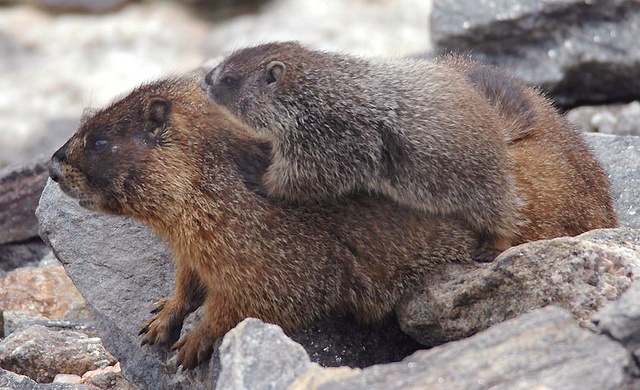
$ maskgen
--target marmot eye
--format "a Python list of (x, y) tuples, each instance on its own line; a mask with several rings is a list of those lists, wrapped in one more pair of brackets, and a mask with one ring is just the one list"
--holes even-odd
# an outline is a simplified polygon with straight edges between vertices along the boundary
[(105, 149), (109, 142), (103, 139), (99, 139), (95, 141), (92, 148), (94, 152), (99, 152)]
[(226, 87), (231, 88), (235, 87), (238, 83), (238, 79), (234, 77), (229, 76), (226, 76), (222, 77), (221, 81)]

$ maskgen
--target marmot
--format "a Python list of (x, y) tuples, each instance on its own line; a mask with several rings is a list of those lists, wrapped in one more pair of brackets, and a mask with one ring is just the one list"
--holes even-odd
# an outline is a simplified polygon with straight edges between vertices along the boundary
[(446, 55), (437, 60), (459, 71), (483, 94), (504, 121), (503, 127), (507, 136), (509, 152), (514, 162), (515, 178), (522, 197), (525, 202), (522, 213), (525, 221), (513, 244), (520, 244), (527, 241), (577, 235), (596, 228), (609, 228), (617, 226), (617, 217), (612, 204), (609, 181), (605, 172), (592, 153), (578, 130), (566, 120), (540, 92), (498, 68), (472, 61), (459, 55)]
[(310, 50), (295, 42), (282, 42), (241, 49), (225, 59), (204, 78), (203, 89), (213, 101), (226, 107), (245, 120), (262, 136), (266, 136), (273, 144), (272, 161), (263, 184), (268, 195), (297, 202), (311, 202), (363, 191), (382, 194), (409, 208), (441, 216), (452, 216), (465, 219), (478, 234), (484, 245), (473, 256), (480, 260), (489, 260), (510, 246), (519, 229), (522, 203), (512, 173), (513, 169), (500, 120), (485, 98), (460, 74), (437, 62), (402, 59), (364, 59), (342, 54)]
[(176, 264), (176, 283), (174, 296), (159, 302), (155, 315), (141, 327), (142, 343), (172, 342), (177, 339), (185, 316), (199, 306), (204, 305), (205, 316), (195, 329), (173, 344), (178, 350), (178, 363), (188, 369), (209, 358), (215, 341), (243, 319), (250, 316), (277, 324), (290, 331), (304, 326), (319, 317), (348, 312), (363, 324), (380, 321), (391, 313), (398, 302), (428, 273), (444, 262), (470, 261), (470, 255), (479, 244), (475, 234), (464, 221), (438, 218), (414, 212), (383, 198), (355, 195), (312, 205), (293, 205), (265, 197), (260, 191), (262, 176), (270, 163), (269, 144), (251, 134), (253, 130), (222, 107), (211, 103), (192, 79), (172, 78), (145, 85), (86, 120), (68, 142), (53, 155), (49, 174), (65, 193), (75, 198), (86, 208), (110, 214), (131, 216), (150, 226), (169, 242)]

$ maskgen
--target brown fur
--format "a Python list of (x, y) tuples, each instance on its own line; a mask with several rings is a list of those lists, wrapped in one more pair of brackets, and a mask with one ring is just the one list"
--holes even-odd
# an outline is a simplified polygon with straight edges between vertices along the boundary
[(380, 193), (405, 206), (439, 216), (454, 216), (465, 219), (485, 242), (477, 254), (478, 258), (491, 258), (508, 247), (519, 230), (521, 202), (512, 173), (512, 164), (500, 124), (501, 120), (484, 97), (460, 73), (433, 61), (365, 59), (340, 54), (309, 50), (295, 42), (281, 42), (242, 49), (232, 54), (206, 76), (203, 86), (209, 97), (248, 121), (257, 132), (273, 141), (273, 161), (263, 182), (269, 196), (300, 202), (316, 201), (360, 191)]
[(610, 195), (610, 185), (605, 172), (586, 144), (579, 131), (557, 112), (550, 102), (535, 89), (494, 67), (474, 62), (462, 57), (453, 55), (442, 58), (442, 62), (463, 73), (474, 86), (487, 98), (503, 119), (510, 153), (515, 163), (515, 178), (525, 203), (522, 214), (526, 221), (514, 242), (518, 244), (533, 240), (575, 235), (597, 228), (608, 228), (617, 226), (617, 220)]
[(147, 224), (169, 242), (176, 264), (176, 287), (173, 297), (160, 301), (153, 317), (142, 326), (143, 343), (172, 342), (178, 337), (184, 317), (198, 306), (204, 305), (204, 317), (197, 327), (176, 342), (179, 363), (189, 369), (209, 357), (215, 341), (244, 318), (250, 316), (281, 325), (286, 330), (299, 329), (319, 317), (348, 312), (362, 323), (373, 323), (387, 317), (405, 294), (439, 263), (466, 260), (478, 243), (472, 231), (462, 222), (419, 215), (383, 199), (360, 196), (347, 197), (322, 204), (295, 207), (266, 198), (255, 191), (269, 162), (269, 145), (249, 136), (251, 131), (223, 108), (212, 104), (192, 80), (170, 79), (143, 86), (87, 120), (76, 133), (52, 158), (50, 172), (64, 192), (78, 199), (83, 207), (111, 214), (132, 216)]

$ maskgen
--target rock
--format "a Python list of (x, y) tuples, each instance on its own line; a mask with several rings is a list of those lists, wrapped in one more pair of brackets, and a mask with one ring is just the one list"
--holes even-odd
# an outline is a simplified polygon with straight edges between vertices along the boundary
[(53, 267), (21, 268), (8, 273), (0, 282), (0, 309), (15, 311), (24, 311), (36, 314), (52, 319), (79, 318), (89, 318), (90, 314), (85, 305), (82, 297), (61, 266), (51, 266)]
[(592, 1), (574, 0), (548, 1), (527, 0), (517, 1), (484, 1), (434, 0), (431, 18), (432, 34), (435, 46), (439, 52), (454, 50), (471, 53), (477, 59), (499, 65), (533, 85), (543, 86), (561, 106), (574, 106), (579, 103), (595, 104), (630, 101), (640, 98), (640, 46), (636, 44), (640, 31), (640, 4), (635, 0)]
[(216, 385), (216, 389), (284, 389), (298, 376), (310, 368), (311, 364), (309, 357), (303, 347), (286, 337), (282, 329), (275, 325), (268, 325), (256, 319), (245, 319), (225, 336), (219, 349), (221, 366), (221, 372)]
[(636, 359), (640, 359), (640, 282), (636, 282), (620, 299), (609, 304), (595, 315), (593, 320), (597, 327), (601, 332), (610, 336), (624, 345), (632, 352)]
[(66, 330), (54, 330), (38, 325), (34, 325), (15, 332), (4, 339), (0, 344), (0, 365), (6, 369), (19, 374), (25, 375), (38, 382), (51, 382), (58, 373), (81, 375), (88, 371), (115, 364), (116, 359), (104, 349), (99, 338), (90, 338), (83, 333)]
[[(513, 389), (553, 388), (571, 390), (631, 388), (633, 379), (630, 373), (636, 369), (635, 364), (626, 349), (606, 336), (598, 335), (580, 327), (570, 313), (556, 307), (550, 306), (505, 322), (472, 337), (426, 351), (420, 351), (399, 363), (369, 367), (350, 377), (337, 381), (324, 377), (319, 377), (314, 387), (301, 387), (295, 381), (290, 389), (342, 389), (359, 390), (420, 388), (441, 389), (468, 389), (472, 388)], [(309, 381), (308, 375), (318, 375), (318, 371), (310, 371), (299, 379)]]
[(0, 271), (5, 273), (0, 275), (1, 278), (9, 271), (13, 270), (20, 267), (33, 266), (37, 265), (45, 256), (51, 253), (51, 252), (47, 245), (38, 237), (24, 241), (9, 243), (0, 245)]
[(38, 236), (38, 223), (35, 213), (39, 198), (48, 177), (48, 171), (45, 158), (42, 158), (36, 162), (27, 165), (6, 167), (0, 171), (0, 244), (30, 239)]
[(630, 227), (636, 229), (640, 229), (640, 206), (638, 202), (640, 198), (640, 168), (635, 164), (630, 164), (631, 161), (640, 161), (640, 137), (592, 134), (585, 134), (586, 140), (608, 173), (611, 184), (611, 191), (614, 202), (614, 207), (617, 212), (620, 226)]
[(636, 136), (640, 135), (640, 101), (635, 101), (625, 105), (595, 106), (583, 106), (570, 110), (567, 114), (567, 118), (578, 126), (582, 131), (595, 132), (604, 134), (621, 135), (629, 135)]
[(71, 374), (56, 374), (52, 382), (53, 383), (63, 383), (78, 384), (80, 383), (82, 379), (79, 375)]
[(110, 389), (119, 390), (137, 390), (137, 388), (132, 384), (125, 380), (121, 373), (120, 365), (118, 362), (116, 365), (95, 370), (89, 371), (82, 376), (80, 383), (88, 386), (92, 390), (106, 390)]
[[(640, 274), (640, 231), (629, 229), (605, 229), (592, 231), (573, 238), (568, 237), (534, 242), (510, 248), (491, 263), (472, 270), (459, 270), (457, 265), (452, 265), (440, 275), (435, 275), (425, 282), (426, 294), (415, 298), (398, 311), (398, 320), (403, 330), (424, 345), (437, 345), (469, 336), (505, 320), (551, 304), (558, 305), (569, 311), (584, 324), (588, 324), (593, 314), (605, 304), (618, 298)], [(425, 306), (430, 309), (423, 321)]]
[(33, 325), (39, 325), (58, 330), (66, 329), (70, 330), (79, 331), (86, 334), (91, 337), (95, 337), (96, 335), (94, 324), (92, 320), (84, 319), (58, 320), (52, 320), (33, 313), (16, 311), (5, 310), (2, 314), (2, 318), (4, 322), (4, 335), (5, 337), (20, 329)]
[(25, 376), (21, 375), (5, 370), (0, 367), (0, 389), (4, 390), (7, 389), (34, 390), (76, 390), (85, 389), (84, 387), (68, 384), (55, 383), (53, 384), (39, 384), (36, 382)]

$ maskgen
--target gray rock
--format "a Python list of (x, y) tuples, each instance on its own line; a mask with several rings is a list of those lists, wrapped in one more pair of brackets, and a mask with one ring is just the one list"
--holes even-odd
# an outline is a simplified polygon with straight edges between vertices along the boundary
[(116, 359), (104, 349), (99, 338), (90, 338), (83, 333), (66, 330), (54, 330), (38, 325), (34, 325), (19, 330), (6, 337), (0, 344), (0, 361), (3, 368), (19, 374), (25, 375), (38, 382), (51, 382), (57, 373), (63, 373), (81, 375), (88, 371), (116, 364)]
[(48, 171), (46, 163), (47, 159), (43, 157), (36, 162), (27, 165), (6, 167), (0, 171), (0, 244), (30, 239), (38, 236), (38, 223), (35, 213), (39, 198), (48, 177)]
[(25, 376), (8, 371), (0, 367), (0, 389), (5, 390), (17, 389), (24, 390), (77, 390), (86, 389), (86, 387), (69, 384), (62, 384), (58, 383), (50, 384), (40, 384)]
[(92, 320), (84, 319), (58, 320), (52, 320), (33, 313), (6, 310), (1, 313), (4, 325), (4, 337), (8, 336), (18, 330), (27, 327), (34, 325), (38, 325), (57, 330), (67, 329), (68, 330), (78, 331), (83, 333), (90, 337), (97, 337), (95, 330), (94, 325)]
[(640, 101), (635, 101), (625, 105), (595, 106), (588, 106), (578, 107), (567, 112), (567, 118), (579, 127), (582, 131), (616, 135), (631, 135), (636, 136), (640, 135)]
[(324, 378), (318, 386), (312, 388), (357, 390), (422, 388), (439, 389), (513, 389), (548, 388), (568, 390), (605, 389), (619, 389), (632, 383), (631, 371), (635, 370), (635, 363), (626, 349), (606, 336), (598, 335), (580, 327), (571, 314), (556, 307), (547, 307), (505, 322), (465, 340), (455, 342), (426, 351), (420, 351), (399, 363), (369, 367), (351, 377), (337, 382)]
[(620, 226), (623, 226), (640, 229), (640, 177), (640, 168), (633, 162), (640, 161), (640, 137), (626, 136), (614, 136), (589, 133), (584, 135), (588, 143), (609, 174), (612, 197), (614, 201), (614, 207), (617, 212)]
[(631, 101), (640, 97), (640, 49), (636, 39), (640, 34), (640, 3), (634, 0), (591, 1), (575, 0), (548, 1), (526, 0), (473, 1), (445, 0), (435, 0), (431, 22), (434, 45), (441, 52), (453, 50), (472, 53), (475, 58), (501, 66), (533, 85), (541, 85), (562, 106), (573, 106), (579, 103), (598, 104), (604, 102)]
[(619, 341), (629, 349), (637, 359), (640, 359), (640, 282), (636, 282), (620, 299), (609, 304), (595, 315), (593, 320), (597, 327), (602, 333), (610, 335), (613, 339)]
[(215, 389), (238, 389), (284, 389), (297, 377), (310, 368), (311, 364), (309, 357), (303, 347), (286, 337), (282, 329), (275, 325), (268, 325), (256, 319), (246, 319), (225, 335), (220, 348), (221, 372)]
[(47, 245), (38, 237), (36, 237), (25, 241), (0, 244), (0, 271), (8, 272), (20, 267), (31, 266), (37, 265), (51, 252)]
[(398, 312), (398, 319), (404, 331), (425, 345), (437, 345), (469, 336), (505, 320), (551, 304), (558, 305), (569, 311), (584, 324), (605, 304), (618, 298), (626, 291), (640, 272), (640, 232), (631, 228), (595, 230), (573, 238), (567, 237), (534, 242), (511, 248), (499, 256), (493, 263), (480, 265), (476, 270), (460, 269), (455, 264), (440, 274), (435, 274), (424, 284), (428, 290), (421, 295), (416, 296)]

